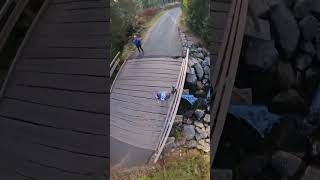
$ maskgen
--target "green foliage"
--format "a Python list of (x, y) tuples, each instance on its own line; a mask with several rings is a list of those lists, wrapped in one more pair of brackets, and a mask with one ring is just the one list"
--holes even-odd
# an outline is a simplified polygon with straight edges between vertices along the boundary
[(187, 24), (191, 30), (192, 31), (196, 34), (200, 36), (205, 42), (208, 42), (208, 36), (209, 16), (209, 1), (207, 0), (183, 0), (181, 5), (183, 11), (186, 16), (186, 20)]
[(141, 0), (112, 0), (111, 3), (111, 30), (112, 36), (111, 41), (112, 46), (111, 51), (113, 56), (126, 44), (128, 40), (128, 36), (132, 35), (133, 32), (134, 34), (134, 24), (136, 16), (142, 12), (142, 4)]

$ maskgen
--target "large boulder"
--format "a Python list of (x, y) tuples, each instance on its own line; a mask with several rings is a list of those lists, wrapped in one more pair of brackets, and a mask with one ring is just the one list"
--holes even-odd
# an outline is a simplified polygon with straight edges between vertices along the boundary
[(250, 38), (249, 40), (248, 38), (248, 42), (245, 55), (245, 62), (251, 70), (260, 71), (264, 72), (268, 70), (272, 67), (272, 65), (279, 61), (279, 57), (277, 49), (276, 50), (274, 41), (268, 41)]
[(307, 41), (310, 41), (314, 39), (318, 31), (318, 29), (319, 21), (313, 16), (310, 15), (305, 17), (299, 22), (299, 25), (300, 29), (303, 39)]
[(204, 74), (209, 75), (210, 73), (210, 67), (208, 66), (206, 66), (202, 69), (204, 70)]
[(296, 81), (295, 73), (290, 63), (281, 62), (278, 64), (277, 71), (277, 77), (280, 88), (285, 89), (287, 89), (295, 85), (295, 79)]
[(202, 67), (199, 63), (196, 63), (194, 66), (194, 68), (196, 72), (198, 79), (201, 80), (202, 79), (204, 75), (204, 71)]
[(304, 100), (297, 91), (293, 89), (289, 89), (281, 92), (275, 96), (272, 100), (272, 102), (269, 108), (270, 110), (271, 111), (277, 113), (285, 113), (283, 114), (290, 113), (304, 113), (308, 112), (308, 108), (305, 101)]
[(197, 84), (197, 74), (196, 76), (194, 68), (191, 68), (190, 71), (189, 70), (186, 74), (186, 81), (188, 84), (195, 85)]
[(279, 151), (272, 155), (272, 167), (280, 174), (284, 177), (292, 177), (297, 173), (302, 162), (302, 160), (298, 157), (294, 155), (287, 152), (281, 151)]
[(195, 131), (195, 127), (192, 125), (184, 125), (183, 129), (183, 133), (184, 137), (188, 140), (192, 140), (195, 136), (196, 132)]
[(276, 39), (278, 40), (282, 50), (286, 58), (291, 58), (293, 55), (297, 47), (299, 41), (300, 35), (300, 33), (298, 25), (294, 17), (291, 12), (286, 6), (284, 3), (279, 3), (273, 7), (271, 13), (271, 21), (275, 30), (276, 35)]
[(303, 71), (308, 68), (311, 64), (313, 60), (311, 56), (307, 54), (299, 54), (295, 60), (295, 65), (296, 69), (301, 70), (299, 71)]
[(204, 61), (202, 63), (202, 67), (209, 66), (210, 66), (210, 57), (205, 57)]

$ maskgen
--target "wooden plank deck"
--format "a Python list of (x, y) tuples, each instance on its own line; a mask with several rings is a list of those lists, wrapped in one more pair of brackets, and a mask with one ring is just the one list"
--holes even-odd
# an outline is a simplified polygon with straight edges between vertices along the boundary
[[(182, 90), (183, 85), (179, 84), (181, 78), (184, 84), (183, 72), (182, 68), (186, 61), (181, 58), (176, 59), (172, 58), (166, 58), (156, 57), (154, 58), (147, 58), (127, 60), (122, 67), (115, 80), (111, 91), (110, 102), (110, 133), (111, 139), (116, 143), (111, 146), (111, 167), (122, 167), (140, 165), (149, 161), (153, 153), (159, 150), (159, 143), (166, 139), (164, 132), (168, 129), (168, 115), (171, 111), (175, 111), (172, 106), (172, 103), (177, 101), (178, 96), (172, 96), (169, 101), (160, 104), (154, 97), (159, 90), (171, 92), (172, 86)], [(179, 91), (177, 94), (181, 94)], [(121, 151), (118, 149), (124, 149)]]
[(26, 38), (22, 44), (12, 65), (2, 91), (2, 98), (0, 102), (0, 148), (1, 152), (0, 179), (86, 180), (97, 180), (106, 179), (109, 169), (108, 165), (109, 157), (109, 121), (109, 102), (108, 104), (109, 91), (107, 83), (108, 77), (108, 70), (107, 61), (109, 54), (107, 43), (108, 26), (109, 20), (107, 13), (109, 6), (105, 0), (88, 1), (50, 0), (45, 3), (27, 34)]

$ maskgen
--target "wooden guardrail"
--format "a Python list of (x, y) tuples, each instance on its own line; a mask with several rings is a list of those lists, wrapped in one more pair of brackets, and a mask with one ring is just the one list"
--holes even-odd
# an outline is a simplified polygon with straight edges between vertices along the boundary
[[(212, 109), (211, 114), (211, 158), (211, 166), (214, 160), (225, 123), (228, 110), (236, 76), (241, 48), (245, 29), (248, 7), (248, 0), (233, 0), (231, 7), (229, 11), (228, 18), (225, 29), (221, 47), (219, 48), (218, 57), (216, 64), (215, 64), (211, 82), (214, 90), (214, 97)], [(214, 1), (215, 2), (219, 3), (220, 0)], [(212, 36), (216, 36), (213, 33)]]
[(110, 64), (110, 77), (112, 77), (115, 70), (119, 64), (120, 60), (119, 55), (120, 57), (120, 50), (113, 59), (111, 63)]
[[(0, 30), (0, 51), (2, 50), (9, 36), (18, 20), (29, 2), (29, 0), (6, 0), (6, 1), (2, 7), (1, 6), (0, 15), (0, 21), (5, 21), (4, 25)], [(10, 13), (11, 6), (14, 6), (13, 10)], [(8, 13), (9, 15), (6, 20), (5, 18)]]
[(169, 111), (167, 114), (165, 122), (164, 127), (160, 136), (160, 141), (156, 149), (153, 162), (156, 163), (158, 160), (163, 149), (165, 145), (173, 125), (176, 114), (177, 113), (181, 98), (187, 71), (188, 65), (189, 53), (189, 49), (187, 49), (187, 54), (182, 63), (179, 76), (176, 87), (177, 90), (176, 93), (173, 97), (173, 99), (169, 107)]

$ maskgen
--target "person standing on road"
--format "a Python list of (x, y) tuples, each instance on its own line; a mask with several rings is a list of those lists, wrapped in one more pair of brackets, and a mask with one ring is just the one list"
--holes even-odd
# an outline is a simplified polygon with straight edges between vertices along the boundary
[(133, 42), (137, 48), (140, 54), (141, 50), (143, 52), (145, 51), (143, 50), (141, 44), (142, 46), (141, 39), (139, 38), (135, 35), (134, 34), (134, 38)]

